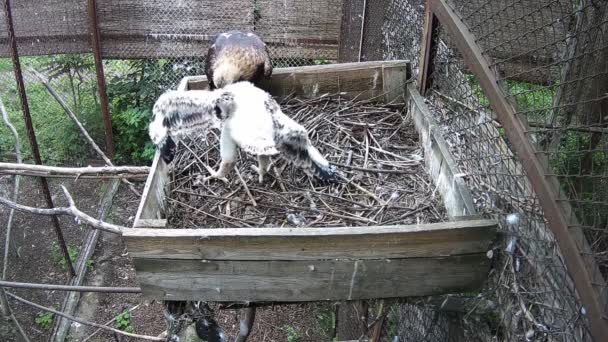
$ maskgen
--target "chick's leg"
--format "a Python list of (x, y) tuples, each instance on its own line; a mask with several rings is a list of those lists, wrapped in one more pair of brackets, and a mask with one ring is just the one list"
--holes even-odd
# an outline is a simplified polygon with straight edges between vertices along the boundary
[(236, 144), (230, 137), (230, 136), (225, 128), (223, 129), (220, 139), (220, 150), (221, 162), (218, 171), (212, 172), (210, 176), (202, 178), (203, 182), (207, 181), (211, 179), (219, 179), (227, 183), (226, 177), (233, 168), (236, 162), (238, 154), (238, 149)]
[(258, 155), (258, 166), (252, 166), (253, 169), (258, 173), (259, 177), (259, 183), (263, 183), (263, 179), (269, 168), (270, 164), (270, 157), (265, 155)]

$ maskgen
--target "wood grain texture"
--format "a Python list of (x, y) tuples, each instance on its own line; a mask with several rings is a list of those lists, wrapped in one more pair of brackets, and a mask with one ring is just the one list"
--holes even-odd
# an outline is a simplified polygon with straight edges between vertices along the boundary
[(138, 222), (142, 219), (153, 220), (162, 219), (166, 190), (167, 185), (168, 187), (168, 177), (169, 167), (160, 157), (159, 151), (156, 151), (151, 168), (143, 191), (142, 196), (134, 222), (134, 227), (142, 226), (143, 223)]
[[(301, 97), (315, 97), (328, 93), (335, 93), (342, 92), (344, 97), (351, 98), (355, 97), (362, 100), (380, 96), (386, 93), (379, 101), (391, 102), (398, 98), (403, 96), (409, 61), (399, 60), (397, 61), (387, 61), (356, 63), (348, 63), (300, 67), (280, 68), (275, 69), (270, 80), (262, 82), (261, 87), (276, 97), (283, 97), (289, 95), (293, 95)], [(194, 76), (188, 78), (188, 89), (207, 89), (207, 81), (205, 76)]]
[(425, 164), (426, 168), (438, 190), (441, 195), (442, 200), (451, 219), (460, 216), (474, 216), (478, 215), (471, 194), (462, 177), (457, 176), (460, 172), (453, 158), (447, 144), (441, 135), (441, 131), (437, 129), (439, 126), (436, 121), (432, 116), (423, 98), (414, 84), (408, 84), (407, 89), (407, 96), (409, 100), (409, 108), (421, 140), (424, 150)]
[(145, 296), (165, 300), (198, 300), (222, 302), (227, 301), (276, 301), (289, 302), (331, 300), (346, 300), (416, 296), (463, 292), (478, 288), (485, 278), (489, 266), (489, 262), (484, 253), (457, 257), (368, 260), (275, 261), (218, 261), (174, 260), (134, 259), (138, 278)]
[(367, 227), (322, 228), (253, 228), (217, 229), (130, 229), (123, 234), (131, 255), (138, 258), (169, 259), (251, 260), (299, 260), (340, 259), (413, 258), (485, 253), (495, 236), (496, 222), (491, 220), (478, 220), (416, 225)]

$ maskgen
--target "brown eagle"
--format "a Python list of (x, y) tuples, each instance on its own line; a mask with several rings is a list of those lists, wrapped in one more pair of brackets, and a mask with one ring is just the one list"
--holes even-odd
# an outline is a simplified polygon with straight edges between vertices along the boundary
[(260, 81), (264, 78), (269, 78), (273, 69), (266, 44), (256, 35), (250, 32), (230, 31), (218, 35), (211, 46), (208, 51), (205, 67), (205, 72), (207, 77), (210, 91), (240, 81), (248, 81), (258, 86)]

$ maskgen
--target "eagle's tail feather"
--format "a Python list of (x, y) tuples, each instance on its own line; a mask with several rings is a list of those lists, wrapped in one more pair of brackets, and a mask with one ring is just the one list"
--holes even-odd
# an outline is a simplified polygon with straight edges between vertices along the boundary
[(305, 135), (296, 137), (294, 133), (289, 140), (285, 141), (280, 147), (281, 154), (286, 160), (305, 171), (308, 175), (313, 176), (323, 182), (335, 182), (337, 177), (337, 171), (321, 154), (310, 142)]
[(325, 182), (335, 182), (337, 178), (337, 173), (335, 167), (329, 164), (329, 163), (313, 145), (308, 144), (306, 151), (311, 161), (312, 161), (311, 166), (312, 172), (314, 176)]

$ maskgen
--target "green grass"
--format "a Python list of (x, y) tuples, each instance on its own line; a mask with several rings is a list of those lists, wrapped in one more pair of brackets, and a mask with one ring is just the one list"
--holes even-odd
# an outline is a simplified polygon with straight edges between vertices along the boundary
[(134, 331), (132, 324), (131, 318), (132, 318), (131, 314), (128, 309), (125, 309), (125, 310), (116, 316), (115, 325), (116, 328), (122, 331), (123, 331), (131, 333)]
[(41, 328), (46, 330), (51, 328), (54, 318), (54, 314), (50, 312), (43, 311), (39, 312), (38, 312), (34, 320), (36, 324), (37, 325)]
[[(56, 263), (63, 269), (67, 269), (67, 263), (60, 248), (57, 244), (53, 244), (50, 251), (50, 255), (52, 260)], [(78, 248), (71, 246), (67, 247), (70, 260), (72, 263), (76, 261), (79, 253)]]
[(290, 325), (287, 325), (282, 328), (286, 331), (287, 335), (287, 341), (290, 342), (296, 342), (301, 341), (302, 337), (303, 339), (303, 334), (297, 328)]

